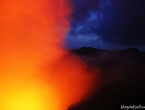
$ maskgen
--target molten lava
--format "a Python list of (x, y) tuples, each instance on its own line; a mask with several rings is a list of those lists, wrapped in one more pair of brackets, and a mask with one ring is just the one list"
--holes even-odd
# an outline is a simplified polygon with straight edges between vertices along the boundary
[(73, 55), (71, 55), (66, 51), (62, 47), (64, 43), (63, 40), (69, 30), (69, 25), (71, 20), (70, 16), (73, 10), (71, 2), (68, 0), (2, 0), (0, 6), (0, 25), (0, 88), (0, 110), (66, 110), (68, 106), (80, 100), (85, 96), (87, 92), (93, 88), (96, 78), (93, 74), (89, 74), (86, 70), (87, 66), (77, 57)]

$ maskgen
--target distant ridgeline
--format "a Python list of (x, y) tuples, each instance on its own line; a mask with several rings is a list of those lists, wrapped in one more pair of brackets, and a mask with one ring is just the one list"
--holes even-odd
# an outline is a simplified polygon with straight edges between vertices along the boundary
[(124, 50), (118, 51), (116, 50), (112, 51), (99, 49), (90, 47), (83, 47), (79, 49), (69, 50), (72, 52), (79, 55), (94, 56), (98, 55), (103, 52), (114, 53), (112, 52), (117, 52), (121, 54), (126, 54), (128, 53), (133, 54), (140, 55), (142, 55), (140, 54), (145, 55), (145, 52), (141, 52), (136, 48), (128, 48)]

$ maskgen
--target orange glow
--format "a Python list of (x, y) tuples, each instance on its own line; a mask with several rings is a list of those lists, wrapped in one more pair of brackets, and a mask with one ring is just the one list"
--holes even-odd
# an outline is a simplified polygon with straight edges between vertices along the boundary
[(90, 73), (86, 72), (86, 66), (77, 56), (71, 55), (62, 48), (63, 44), (63, 40), (67, 33), (69, 29), (69, 25), (71, 20), (70, 16), (73, 10), (71, 2), (68, 0), (2, 0), (0, 6), (0, 25), (0, 88), (0, 110), (66, 110), (68, 106), (79, 101), (94, 87), (94, 83), (98, 82), (100, 81), (95, 78), (99, 78)]

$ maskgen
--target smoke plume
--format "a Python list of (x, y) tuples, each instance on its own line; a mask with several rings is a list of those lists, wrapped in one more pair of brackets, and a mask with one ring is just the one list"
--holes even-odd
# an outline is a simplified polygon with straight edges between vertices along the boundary
[[(99, 84), (99, 80), (95, 79), (99, 77), (93, 73), (99, 70), (89, 69), (85, 63), (81, 61), (78, 57), (69, 53), (62, 48), (64, 43), (63, 40), (69, 30), (71, 19), (70, 15), (72, 14), (73, 8), (71, 2), (68, 0), (27, 0), (23, 1), (19, 0), (2, 0), (0, 6), (1, 11), (0, 12), (1, 17), (0, 20), (1, 25), (0, 28), (0, 93), (0, 110), (66, 110), (68, 106), (79, 101), (84, 98), (90, 93), (94, 86), (94, 84)], [(90, 73), (87, 71), (91, 71)]]

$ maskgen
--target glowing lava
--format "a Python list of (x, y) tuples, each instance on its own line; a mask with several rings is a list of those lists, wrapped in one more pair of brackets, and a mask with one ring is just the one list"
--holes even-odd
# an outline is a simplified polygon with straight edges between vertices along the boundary
[(72, 3), (68, 0), (2, 0), (0, 6), (0, 25), (0, 88), (0, 110), (66, 110), (67, 107), (81, 99), (94, 85), (93, 83), (96, 79), (93, 74), (88, 74), (85, 69), (87, 67), (80, 59), (73, 55), (69, 55), (69, 53), (62, 49), (63, 44), (63, 40), (69, 29), (70, 20), (71, 20), (70, 16), (72, 13)]

